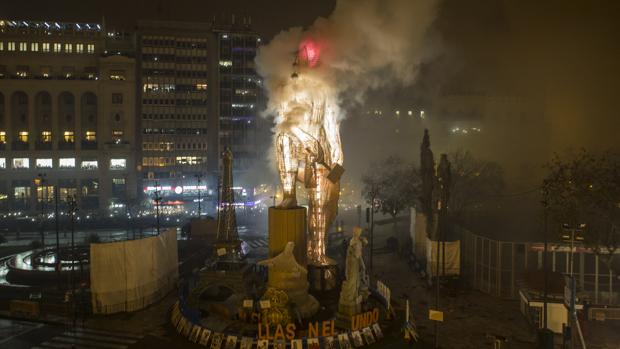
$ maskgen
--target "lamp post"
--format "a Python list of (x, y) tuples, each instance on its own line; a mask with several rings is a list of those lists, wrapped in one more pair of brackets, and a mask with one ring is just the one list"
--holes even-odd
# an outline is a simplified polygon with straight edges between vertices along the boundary
[(41, 208), (40, 219), (40, 228), (41, 244), (44, 249), (45, 246), (45, 221), (44, 223), (45, 217), (45, 201), (47, 196), (46, 194), (47, 190), (46, 183), (46, 173), (38, 173), (34, 181), (40, 192), (40, 204)]
[(578, 227), (574, 227), (568, 224), (563, 224), (562, 227), (563, 231), (562, 240), (566, 242), (570, 242), (570, 261), (569, 265), (570, 295), (569, 312), (570, 310), (568, 325), (566, 329), (567, 331), (564, 338), (568, 339), (567, 347), (573, 348), (573, 341), (572, 330), (574, 323), (574, 318), (576, 314), (575, 309), (575, 302), (576, 292), (575, 281), (573, 273), (574, 258), (574, 247), (575, 241), (583, 241), (583, 236), (581, 235), (582, 229), (584, 229), (586, 225), (581, 223)]
[(160, 225), (159, 206), (161, 199), (159, 182), (156, 182), (154, 194), (155, 195), (154, 199), (156, 208), (156, 223), (157, 235), (161, 234), (160, 233)]
[(202, 173), (197, 173), (199, 174), (195, 174), (195, 176), (197, 180), (197, 184), (198, 200), (198, 217), (200, 220), (201, 216), (201, 187), (200, 189), (201, 184), (201, 180), (203, 176)]
[(75, 278), (74, 274), (76, 254), (75, 251), (75, 214), (77, 210), (77, 204), (76, 199), (74, 195), (67, 196), (67, 202), (70, 216), (71, 220), (71, 259), (70, 257), (71, 265), (71, 270), (70, 274), (71, 284), (71, 288), (73, 315), (73, 326), (75, 327), (76, 318), (75, 314), (76, 310), (75, 297)]

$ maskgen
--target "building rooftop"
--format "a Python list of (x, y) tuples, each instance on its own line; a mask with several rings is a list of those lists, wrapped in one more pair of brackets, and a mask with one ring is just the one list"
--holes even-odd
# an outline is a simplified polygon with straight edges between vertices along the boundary
[(15, 29), (39, 29), (52, 32), (57, 31), (68, 31), (99, 32), (103, 31), (102, 25), (97, 23), (72, 23), (48, 21), (11, 20), (0, 19), (0, 29), (8, 28)]

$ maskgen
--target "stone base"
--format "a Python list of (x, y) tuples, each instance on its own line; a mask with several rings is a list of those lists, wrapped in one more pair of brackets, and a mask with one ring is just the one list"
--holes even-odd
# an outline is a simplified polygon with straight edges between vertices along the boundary
[(332, 290), (336, 288), (338, 283), (338, 269), (336, 264), (331, 264), (329, 265), (324, 265), (320, 266), (314, 265), (308, 265), (308, 279), (310, 286), (311, 290), (316, 291), (327, 291)]

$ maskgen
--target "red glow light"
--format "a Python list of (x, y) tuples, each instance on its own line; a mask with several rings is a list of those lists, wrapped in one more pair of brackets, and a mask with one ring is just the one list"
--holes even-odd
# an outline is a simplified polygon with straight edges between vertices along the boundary
[(300, 43), (299, 48), (299, 58), (302, 62), (306, 62), (309, 68), (315, 67), (318, 63), (319, 58), (320, 54), (320, 48), (317, 43), (310, 39), (305, 39)]

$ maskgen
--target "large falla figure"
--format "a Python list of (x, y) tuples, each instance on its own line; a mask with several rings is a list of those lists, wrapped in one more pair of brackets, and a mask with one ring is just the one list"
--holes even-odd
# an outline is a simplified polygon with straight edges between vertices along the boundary
[(326, 235), (337, 214), (341, 176), (344, 171), (342, 165), (343, 157), (339, 131), (336, 102), (327, 98), (328, 85), (308, 71), (318, 64), (318, 53), (312, 42), (301, 46), (290, 80), (281, 89), (281, 93), (287, 97), (281, 106), (277, 124), (275, 145), (278, 169), (283, 190), (283, 200), (279, 203), (278, 208), (292, 208), (297, 206), (297, 197), (296, 188), (297, 182), (303, 183), (307, 196), (309, 209), (308, 224), (308, 264), (319, 266), (336, 264), (326, 256)]

